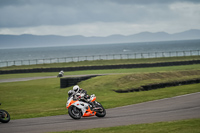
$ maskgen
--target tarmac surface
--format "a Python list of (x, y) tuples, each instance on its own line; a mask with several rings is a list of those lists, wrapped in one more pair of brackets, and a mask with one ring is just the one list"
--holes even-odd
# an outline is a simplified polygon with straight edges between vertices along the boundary
[[(56, 76), (45, 76), (43, 77), (32, 77), (18, 78), (4, 79), (0, 79), (0, 83), (9, 82), (15, 82), (24, 81), (35, 80), (39, 79), (54, 78), (60, 78)], [(86, 75), (67, 75), (62, 77), (80, 77), (94, 75), (100, 75), (98, 76), (105, 75), (109, 75), (107, 74), (90, 74)]]
[(53, 132), (57, 131), (76, 130), (105, 127), (111, 127), (115, 126), (135, 124), (148, 123), (167, 121), (180, 120), (195, 118), (200, 118), (200, 92), (195, 93), (158, 100), (137, 104), (126, 106), (109, 109), (107, 109), (107, 115), (103, 118), (99, 118), (95, 116), (82, 118), (80, 120), (76, 120), (72, 119), (68, 114), (64, 115), (45, 117), (34, 118), (26, 119), (12, 120), (6, 124), (0, 123), (0, 133), (34, 133)]

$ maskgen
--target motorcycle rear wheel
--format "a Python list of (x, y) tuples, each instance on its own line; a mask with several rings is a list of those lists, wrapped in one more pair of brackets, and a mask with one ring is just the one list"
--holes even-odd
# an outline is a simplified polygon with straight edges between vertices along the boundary
[(82, 114), (81, 110), (74, 106), (71, 106), (68, 108), (68, 112), (70, 116), (74, 119), (80, 119), (82, 115)]
[(0, 110), (0, 122), (4, 123), (8, 123), (10, 120), (10, 116), (8, 112), (4, 110)]

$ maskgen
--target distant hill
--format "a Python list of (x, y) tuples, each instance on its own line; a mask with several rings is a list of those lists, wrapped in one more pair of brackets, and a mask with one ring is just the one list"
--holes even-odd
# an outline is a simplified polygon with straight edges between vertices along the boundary
[(42, 35), (44, 36), (36, 35), (25, 34), (21, 35), (0, 35), (0, 48), (9, 48), (30, 47), (36, 47), (57, 46), (63, 46), (76, 45), (97, 44), (119, 43), (138, 42), (145, 42), (160, 41), (181, 40), (185, 40), (200, 39), (200, 30), (194, 29), (182, 32), (173, 34), (169, 34), (164, 32), (158, 32), (154, 33), (148, 32), (143, 32), (136, 34), (126, 36), (122, 35), (113, 35), (105, 37), (85, 37), (80, 35), (72, 36), (67, 36), (47, 35)]

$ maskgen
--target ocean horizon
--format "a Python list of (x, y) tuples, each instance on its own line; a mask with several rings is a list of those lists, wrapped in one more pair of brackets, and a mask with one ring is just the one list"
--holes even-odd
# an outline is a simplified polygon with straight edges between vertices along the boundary
[(200, 50), (200, 40), (182, 40), (178, 41), (171, 41), (149, 42), (145, 42), (125, 43), (103, 44), (86, 45), (64, 46), (58, 46), (40, 47), (20, 48), (16, 48), (0, 49), (0, 62), (7, 61), (24, 60), (41, 59), (60, 58), (84, 56), (106, 55), (119, 54), (128, 54), (141, 53), (162, 52), (186, 51), (195, 50)]

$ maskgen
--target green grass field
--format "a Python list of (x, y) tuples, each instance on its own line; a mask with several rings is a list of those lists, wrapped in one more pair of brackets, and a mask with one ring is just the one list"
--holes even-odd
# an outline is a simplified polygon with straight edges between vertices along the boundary
[[(71, 87), (60, 89), (59, 81), (60, 82), (59, 78), (51, 78), (49, 79), (44, 79), (27, 81), (7, 83), (0, 83), (1, 88), (0, 89), (0, 93), (1, 95), (0, 100), (2, 104), (2, 108), (6, 109), (11, 115), (12, 119), (16, 119), (38, 117), (45, 116), (66, 114), (68, 110), (64, 107), (67, 99), (67, 91), (73, 88)], [(126, 93), (119, 94), (112, 90), (116, 89), (127, 88), (136, 84), (133, 82), (127, 84), (123, 79), (126, 79), (127, 76), (133, 76), (133, 74), (117, 74), (115, 75), (99, 76), (79, 83), (80, 86), (88, 91), (88, 94), (96, 94), (98, 101), (103, 104), (104, 108), (111, 108), (126, 105), (138, 103), (153, 100), (165, 98), (189, 93), (198, 92), (200, 91), (199, 84), (187, 85), (154, 90), (149, 91)], [(188, 73), (187, 76), (183, 76), (186, 78), (196, 78), (195, 74)], [(146, 76), (146, 72), (145, 74), (140, 74), (139, 78)], [(146, 80), (141, 80), (140, 84), (146, 83)], [(176, 72), (173, 77), (174, 79), (178, 78), (175, 75), (179, 72)], [(116, 96), (118, 98), (112, 98)]]
[(176, 121), (164, 122), (160, 122), (148, 124), (141, 124), (135, 125), (121, 126), (105, 128), (97, 128), (85, 130), (79, 130), (60, 132), (55, 132), (58, 133), (98, 133), (120, 133), (199, 133), (200, 131), (200, 119), (191, 119), (187, 120)]
[[(173, 66), (163, 67), (142, 68), (126, 69), (93, 70), (81, 71), (65, 72), (65, 75), (101, 74), (110, 74), (112, 75), (99, 76), (79, 83), (79, 86), (87, 90), (89, 94), (96, 94), (98, 100), (106, 109), (149, 101), (181, 95), (191, 93), (200, 92), (200, 84), (195, 84), (171, 87), (147, 91), (123, 93), (117, 93), (113, 90), (125, 89), (124, 90), (148, 84), (175, 81), (187, 80), (189, 79), (200, 78), (200, 64), (196, 64), (194, 65)], [(67, 114), (67, 110), (65, 106), (67, 99), (67, 91), (73, 88), (71, 87), (60, 89), (60, 79), (56, 77), (58, 72), (51, 73), (40, 73), (8, 74), (0, 75), (0, 80), (3, 79), (19, 78), (34, 77), (55, 76), (55, 78), (44, 79), (6, 83), (0, 83), (0, 102), (2, 103), (1, 107), (9, 112), (12, 120), (13, 119), (32, 118), (37, 117), (58, 115)], [(101, 128), (77, 131), (69, 131), (74, 133), (79, 132), (125, 132), (130, 133), (128, 132), (158, 133), (162, 132), (183, 133), (190, 132), (195, 133), (200, 132), (200, 119), (192, 119), (188, 120), (155, 123), (151, 124), (144, 124), (124, 126), (105, 128)], [(120, 64), (152, 62), (158, 62), (199, 59), (199, 57), (194, 56), (190, 57), (183, 57), (155, 59), (120, 60), (106, 61), (99, 61), (91, 62), (87, 61), (75, 63), (53, 64), (59, 67), (74, 66), (95, 65)], [(5, 69), (18, 69), (40, 67), (56, 67), (46, 64), (43, 66), (29, 66), (15, 67), (15, 66)]]
[[(77, 71), (69, 72), (65, 72), (65, 75), (71, 75), (94, 74), (107, 74), (109, 73), (113, 75), (99, 76), (79, 83), (80, 86), (88, 91), (89, 94), (96, 94), (98, 101), (102, 103), (105, 108), (110, 108), (143, 102), (153, 100), (185, 94), (189, 93), (198, 92), (200, 91), (199, 84), (187, 85), (154, 90), (148, 91), (127, 93), (119, 94), (112, 90), (129, 89), (133, 87), (138, 87), (145, 84), (165, 82), (179, 80), (185, 80), (189, 79), (200, 78), (200, 65), (198, 64), (196, 65), (186, 65), (180, 66), (160, 67), (147, 68), (127, 69), (120, 69), (98, 70)], [(71, 87), (60, 89), (60, 79), (56, 77), (57, 73), (33, 73), (29, 74), (9, 74), (1, 75), (0, 79), (20, 78), (29, 77), (51, 76), (55, 75), (55, 78), (26, 81), (5, 83), (0, 83), (0, 101), (2, 104), (1, 108), (3, 108), (11, 114), (11, 118), (14, 119), (28, 118), (46, 116), (66, 114), (67, 112), (65, 105), (67, 98), (67, 91), (73, 88)], [(117, 97), (117, 99), (114, 99), (109, 96)]]

